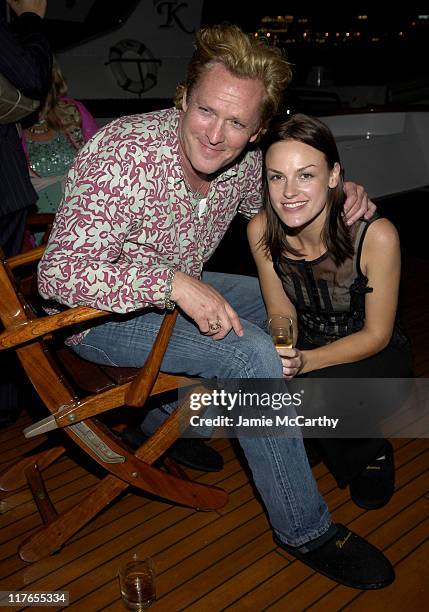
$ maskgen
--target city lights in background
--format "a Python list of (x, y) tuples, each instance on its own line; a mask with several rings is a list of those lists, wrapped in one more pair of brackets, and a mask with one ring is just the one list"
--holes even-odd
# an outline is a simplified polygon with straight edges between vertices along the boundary
[[(324, 81), (347, 86), (358, 83), (376, 84), (382, 81), (391, 82), (398, 80), (423, 79), (429, 83), (429, 69), (427, 59), (429, 55), (429, 11), (415, 6), (408, 0), (397, 7), (384, 9), (380, 3), (362, 3), (355, 9), (347, 3), (326, 6), (300, 3), (289, 0), (282, 2), (267, 0), (254, 4), (251, 11), (247, 10), (248, 3), (243, 0), (204, 0), (203, 26), (226, 22), (235, 23), (256, 38), (264, 39), (268, 44), (282, 49), (292, 66), (294, 87), (307, 86), (313, 65), (324, 66), (330, 70), (329, 78), (324, 76)], [(407, 66), (406, 71), (397, 68), (402, 64)]]
[(371, 15), (363, 13), (344, 19), (344, 23), (348, 25), (341, 28), (337, 25), (331, 30), (320, 25), (320, 16), (313, 18), (300, 15), (286, 15), (262, 16), (258, 29), (254, 32), (254, 36), (265, 37), (272, 45), (294, 44), (298, 43), (309, 44), (331, 44), (335, 46), (342, 44), (382, 43), (396, 39), (402, 40), (420, 33), (429, 37), (429, 14), (416, 14), (411, 18), (404, 18), (402, 23), (398, 23), (396, 28), (389, 29), (380, 17), (372, 19)]

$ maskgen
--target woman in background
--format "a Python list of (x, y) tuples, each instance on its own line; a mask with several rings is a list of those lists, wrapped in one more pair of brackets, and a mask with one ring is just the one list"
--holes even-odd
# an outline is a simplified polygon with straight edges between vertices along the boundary
[(65, 179), (76, 154), (87, 141), (94, 135), (98, 128), (95, 120), (82, 103), (67, 96), (67, 86), (58, 63), (54, 61), (52, 72), (52, 83), (44, 105), (38, 113), (36, 121), (26, 127), (23, 131), (23, 145), (26, 153), (31, 180), (38, 194), (37, 212), (46, 213), (55, 213), (61, 200)]

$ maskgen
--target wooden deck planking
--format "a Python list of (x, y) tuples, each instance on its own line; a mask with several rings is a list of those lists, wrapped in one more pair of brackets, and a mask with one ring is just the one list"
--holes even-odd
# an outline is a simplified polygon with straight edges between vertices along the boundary
[[(223, 451), (227, 460), (225, 471), (218, 475), (209, 474), (199, 477), (225, 486), (231, 492), (231, 499), (223, 511), (204, 513), (172, 506), (131, 493), (106, 511), (71, 540), (59, 554), (32, 565), (21, 562), (13, 552), (0, 568), (1, 575), (9, 574), (7, 579), (0, 582), (0, 588), (20, 588), (24, 582), (30, 590), (65, 589), (70, 591), (73, 610), (120, 609), (116, 570), (122, 559), (133, 549), (154, 557), (158, 573), (157, 583), (160, 600), (153, 609), (165, 610), (223, 608), (249, 609), (256, 604), (262, 609), (271, 604), (274, 609), (289, 609), (289, 605), (313, 606), (324, 591), (329, 602), (334, 596), (337, 605), (349, 604), (357, 594), (354, 590), (333, 586), (332, 582), (316, 574), (274, 546), (266, 518), (243, 471), (226, 443)], [(397, 492), (387, 508), (372, 512), (364, 512), (351, 503), (346, 492), (339, 490), (323, 466), (315, 468), (319, 485), (336, 519), (349, 525), (378, 545), (389, 550), (393, 535), (409, 531), (404, 543), (413, 542), (409, 529), (423, 521), (422, 514), (428, 515), (428, 452), (426, 440), (394, 440), (397, 469)], [(57, 467), (52, 465), (53, 476), (47, 479), (48, 487), (57, 487)], [(12, 506), (5, 514), (17, 510)], [(65, 465), (72, 460), (61, 460)], [(40, 521), (34, 511), (33, 518)]]

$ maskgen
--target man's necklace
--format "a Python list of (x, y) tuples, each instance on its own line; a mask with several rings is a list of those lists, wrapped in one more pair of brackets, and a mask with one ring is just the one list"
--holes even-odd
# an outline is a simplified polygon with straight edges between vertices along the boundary
[(186, 175), (184, 171), (184, 179), (185, 185), (190, 196), (196, 199), (200, 199), (206, 197), (209, 189), (209, 184), (206, 185), (204, 179), (197, 188), (193, 189), (190, 184)]
[(208, 193), (210, 186), (210, 182), (203, 179), (201, 181), (195, 188), (192, 187), (188, 176), (187, 168), (190, 164), (185, 162), (184, 156), (181, 149), (179, 144), (179, 155), (181, 163), (185, 185), (188, 192), (189, 196), (195, 199), (201, 199), (206, 197)]

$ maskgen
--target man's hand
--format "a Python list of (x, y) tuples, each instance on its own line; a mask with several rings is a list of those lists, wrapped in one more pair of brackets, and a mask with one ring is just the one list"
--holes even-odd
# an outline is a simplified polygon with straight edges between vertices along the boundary
[(376, 211), (376, 205), (369, 199), (367, 194), (362, 186), (352, 182), (344, 182), (344, 191), (346, 196), (346, 200), (344, 206), (344, 216), (346, 224), (350, 226), (358, 220), (362, 218), (368, 219), (371, 218)]
[(228, 302), (211, 286), (182, 272), (176, 271), (173, 281), (173, 287), (171, 298), (188, 316), (194, 320), (203, 334), (210, 335), (213, 339), (218, 340), (224, 338), (232, 328), (238, 336), (243, 336), (243, 329), (238, 315)]
[(13, 11), (19, 16), (23, 13), (27, 12), (31, 12), (37, 14), (42, 18), (45, 16), (47, 8), (47, 0), (7, 0), (7, 2)]

